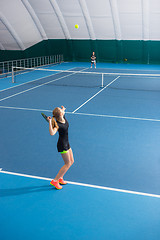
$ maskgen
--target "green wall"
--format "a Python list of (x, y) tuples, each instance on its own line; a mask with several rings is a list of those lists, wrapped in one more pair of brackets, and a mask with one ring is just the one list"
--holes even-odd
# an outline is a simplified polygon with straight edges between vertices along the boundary
[(155, 64), (160, 64), (160, 41), (150, 41), (120, 40), (122, 41), (114, 40), (68, 40), (62, 39), (58, 40), (54, 40), (46, 40), (39, 43), (23, 51), (8, 51), (0, 50), (0, 61), (5, 61), (9, 60), (26, 58), (59, 54), (64, 54), (64, 61), (90, 61), (91, 52), (96, 51), (97, 61), (100, 62), (121, 62), (132, 63)]

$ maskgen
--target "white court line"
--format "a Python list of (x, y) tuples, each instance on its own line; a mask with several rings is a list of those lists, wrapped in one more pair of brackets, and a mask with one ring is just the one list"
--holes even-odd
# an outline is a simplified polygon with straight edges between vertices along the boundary
[(119, 76), (116, 78), (107, 85), (102, 89), (90, 98), (77, 108), (71, 113), (75, 113), (77, 111), (90, 101), (105, 89), (118, 79), (120, 76)]
[(26, 108), (19, 107), (5, 106), (0, 106), (0, 108), (11, 109), (16, 110), (20, 110), (33, 111), (37, 111), (44, 112), (42, 111), (47, 112), (52, 112), (53, 110), (40, 109)]
[(95, 114), (83, 113), (79, 113), (67, 112), (65, 113), (72, 114), (87, 116), (99, 117), (114, 118), (123, 119), (136, 120), (145, 121), (160, 122), (160, 119), (155, 119), (143, 118), (133, 117), (123, 116), (109, 115)]
[(80, 71), (77, 71), (66, 76), (61, 77), (50, 81), (48, 82), (46, 82), (37, 86), (33, 87), (23, 91), (17, 93), (4, 98), (0, 99), (0, 102), (13, 97), (24, 93), (32, 90), (40, 87), (48, 84), (52, 82), (54, 82), (60, 79), (73, 75), (84, 70), (86, 69), (84, 69)]
[[(95, 185), (88, 184), (75, 182), (70, 181), (66, 181), (70, 184), (79, 186), (88, 187), (92, 188), (105, 190), (117, 192), (130, 194), (139, 195), (147, 197), (160, 198), (160, 195), (154, 194), (145, 193), (141, 192), (126, 190), (114, 188), (106, 187)], [(38, 179), (43, 180), (50, 181), (53, 179), (49, 178), (42, 177), (30, 175), (17, 173), (5, 171), (0, 171), (0, 173), (2, 173), (12, 175), (24, 177), (29, 178)]]
[[(59, 74), (59, 72), (49, 75), (42, 77), (29, 81), (27, 81), (23, 83), (15, 85), (16, 86), (9, 87), (5, 89), (0, 90), (0, 92), (6, 91), (10, 89), (18, 87), (26, 84), (31, 83), (35, 81), (37, 81), (47, 77), (54, 76), (57, 74)], [(74, 71), (74, 68), (77, 68), (75, 67), (70, 69), (67, 70), (68, 71), (72, 71), (70, 70)], [(23, 74), (27, 74), (29, 72), (25, 73), (27, 72), (23, 73), (19, 73), (18, 76)], [(86, 69), (88, 68), (86, 68), (82, 70), (80, 71), (82, 71)], [(46, 67), (44, 70), (45, 71), (46, 70), (47, 71)], [(65, 71), (65, 70), (62, 70), (62, 72)], [(48, 71), (49, 72), (52, 70)], [(11, 78), (13, 77), (8, 77)], [(56, 70), (53, 71), (55, 71), (56, 72)], [(77, 72), (79, 72), (78, 70)], [(59, 71), (58, 69), (57, 72), (58, 70)]]
[[(18, 87), (26, 84), (31, 83), (35, 81), (37, 81), (44, 78), (48, 77), (53, 76), (53, 74), (43, 77), (39, 78), (29, 81), (23, 82), (25, 83), (18, 84), (14, 86), (4, 89), (0, 90), (0, 92), (6, 91), (10, 89)], [(19, 73), (22, 74), (27, 74), (25, 73)], [(54, 76), (55, 75), (59, 73), (55, 73)]]
[[(66, 112), (66, 114), (77, 115), (89, 116), (98, 117), (115, 118), (119, 119), (136, 120), (143, 121), (160, 122), (160, 119), (156, 119), (142, 118), (134, 117), (122, 116), (110, 115), (94, 114), (84, 113), (80, 113)], [(19, 110), (33, 111), (46, 112), (50, 112), (50, 113), (54, 110), (41, 109), (25, 108), (18, 107), (6, 106), (0, 106), (0, 108), (8, 109)]]

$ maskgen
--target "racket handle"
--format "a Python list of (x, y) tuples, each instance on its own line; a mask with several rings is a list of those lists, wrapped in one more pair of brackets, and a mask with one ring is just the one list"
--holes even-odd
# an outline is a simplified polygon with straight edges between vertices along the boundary
[(49, 122), (46, 115), (43, 113), (41, 113), (41, 114), (46, 121)]

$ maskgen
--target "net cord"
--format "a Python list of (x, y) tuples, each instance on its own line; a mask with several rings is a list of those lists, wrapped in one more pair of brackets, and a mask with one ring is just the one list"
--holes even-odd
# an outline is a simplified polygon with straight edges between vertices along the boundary
[(55, 70), (51, 69), (37, 68), (29, 68), (17, 67), (13, 66), (12, 69), (12, 83), (16, 83), (15, 76), (16, 70), (15, 72), (16, 68), (18, 70), (23, 70), (21, 71), (27, 70), (42, 71), (51, 72), (56, 73), (54, 72), (64, 73), (68, 73), (77, 74), (75, 73), (79, 74), (77, 73), (92, 74), (101, 75), (101, 87), (103, 87), (103, 81), (102, 77), (103, 73), (99, 72), (83, 72), (83, 70), (79, 71), (63, 70)]
[(26, 68), (13, 66), (12, 69), (12, 83), (14, 83), (16, 82), (15, 77), (16, 71), (17, 73), (16, 69), (18, 70), (22, 70), (22, 71), (26, 70), (41, 71), (46, 71), (56, 73), (54, 72), (63, 73), (71, 73), (75, 74), (77, 73), (90, 74), (101, 75), (101, 84), (100, 84), (103, 89), (104, 85), (104, 76), (107, 75), (112, 75), (110, 76), (114, 75), (116, 76), (116, 75), (120, 77), (123, 76), (135, 76), (139, 77), (137, 76), (144, 77), (160, 77), (160, 74), (147, 74), (143, 73), (145, 74), (137, 73), (124, 73), (110, 72), (106, 73), (98, 72), (90, 72), (84, 71), (84, 69), (80, 71), (64, 70), (58, 70), (39, 68)]
[(62, 72), (71, 73), (77, 73), (75, 72), (79, 73), (94, 74), (98, 74), (103, 75), (101, 74), (107, 75), (111, 75), (126, 76), (137, 76), (152, 77), (160, 77), (160, 74), (153, 74), (137, 73), (126, 73), (110, 72), (106, 73), (105, 71), (105, 73), (101, 72), (86, 72), (88, 71), (83, 72), (83, 70), (79, 71), (65, 70), (57, 70), (41, 68), (31, 68), (15, 67), (13, 65), (13, 71), (14, 69), (27, 70), (43, 71), (57, 72), (61, 72), (64, 73)]

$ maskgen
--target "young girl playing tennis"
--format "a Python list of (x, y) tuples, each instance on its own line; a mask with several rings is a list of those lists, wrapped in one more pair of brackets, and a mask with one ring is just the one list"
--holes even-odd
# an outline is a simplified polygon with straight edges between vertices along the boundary
[(57, 189), (62, 189), (62, 186), (60, 185), (64, 185), (68, 183), (62, 179), (64, 175), (68, 170), (74, 162), (73, 153), (68, 140), (68, 129), (69, 125), (67, 120), (65, 117), (65, 107), (63, 106), (60, 108), (58, 107), (53, 110), (53, 117), (51, 118), (50, 116), (47, 118), (49, 122), (49, 131), (51, 136), (55, 135), (58, 130), (59, 134), (59, 138), (57, 144), (57, 148), (59, 153), (60, 152), (63, 159), (64, 163), (63, 167), (60, 169), (57, 175), (50, 183), (52, 185)]

